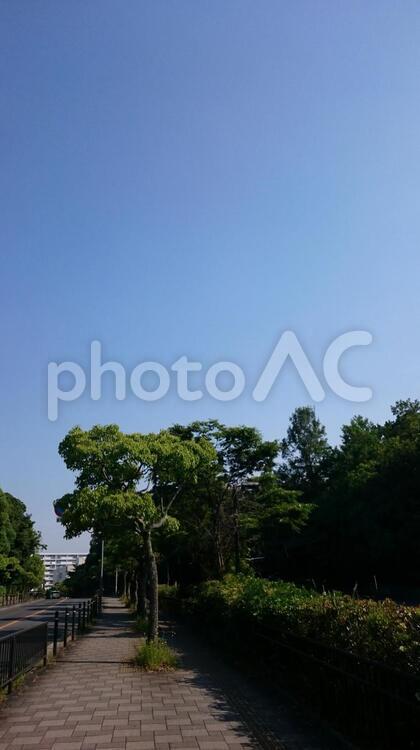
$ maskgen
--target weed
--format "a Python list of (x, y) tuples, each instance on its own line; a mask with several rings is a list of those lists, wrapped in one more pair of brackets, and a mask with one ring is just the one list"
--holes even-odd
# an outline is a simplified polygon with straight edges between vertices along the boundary
[(164, 640), (160, 640), (142, 644), (139, 648), (135, 660), (135, 664), (141, 667), (147, 671), (169, 671), (177, 668), (179, 664), (179, 660), (176, 654)]

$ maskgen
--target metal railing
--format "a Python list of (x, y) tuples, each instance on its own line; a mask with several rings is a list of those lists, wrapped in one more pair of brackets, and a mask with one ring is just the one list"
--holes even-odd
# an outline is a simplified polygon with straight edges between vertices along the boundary
[(93, 599), (55, 610), (53, 620), (49, 622), (41, 622), (0, 638), (0, 689), (7, 688), (8, 692), (12, 690), (14, 681), (42, 662), (46, 666), (48, 654), (48, 646), (52, 643), (52, 652), (55, 657), (61, 645), (64, 649), (68, 644), (69, 640), (73, 641), (87, 630), (102, 610), (102, 601), (100, 596), (95, 596)]
[(69, 607), (65, 607), (59, 610), (55, 610), (51, 638), (53, 646), (53, 656), (57, 654), (60, 643), (60, 641), (65, 649), (69, 640), (74, 641), (77, 635), (82, 634), (92, 623), (102, 611), (102, 597), (98, 595), (89, 600), (80, 602)]
[(266, 645), (266, 657), (274, 680), (283, 674), (318, 712), (320, 716), (344, 731), (348, 735), (368, 743), (368, 748), (397, 749), (415, 748), (420, 732), (420, 678), (388, 667), (386, 665), (316, 641), (272, 628), (259, 626), (255, 629), (254, 636)]
[(35, 597), (28, 593), (24, 593), (20, 592), (21, 593), (4, 593), (0, 595), (0, 607), (9, 606), (26, 602), (31, 600), (35, 598)]
[(13, 681), (34, 667), (42, 660), (45, 666), (47, 659), (48, 637), (48, 623), (45, 622), (32, 626), (0, 639), (0, 687), (3, 688), (7, 687), (11, 692)]

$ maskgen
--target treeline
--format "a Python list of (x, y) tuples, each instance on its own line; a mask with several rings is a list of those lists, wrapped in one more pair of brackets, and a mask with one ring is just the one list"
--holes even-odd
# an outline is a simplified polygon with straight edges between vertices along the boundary
[(39, 533), (35, 530), (33, 522), (23, 502), (0, 489), (0, 594), (23, 593), (42, 585), (44, 569), (42, 560), (38, 553), (41, 545)]
[(384, 593), (390, 583), (389, 593), (410, 586), (419, 587), (420, 580), (420, 401), (404, 400), (391, 407), (391, 418), (383, 424), (377, 424), (359, 416), (354, 417), (349, 424), (343, 426), (339, 447), (331, 447), (327, 441), (324, 429), (310, 409), (297, 410), (292, 418), (288, 434), (282, 445), (283, 461), (279, 474), (284, 485), (299, 490), (304, 502), (313, 502), (315, 506), (307, 526), (299, 537), (287, 542), (283, 551), (268, 557), (264, 572), (278, 574), (283, 570), (288, 578), (301, 580), (315, 577), (329, 588), (336, 586), (347, 589), (356, 584), (362, 592), (374, 591), (377, 586)]
[[(419, 585), (420, 552), (420, 401), (397, 401), (386, 424), (376, 424), (358, 415), (343, 427), (339, 446), (329, 445), (325, 429), (310, 406), (295, 409), (284, 439), (266, 441), (255, 427), (228, 427), (214, 420), (175, 426), (153, 438), (161, 440), (159, 459), (136, 457), (134, 436), (123, 436), (116, 427), (70, 432), (60, 449), (69, 467), (80, 472), (78, 482), (86, 494), (76, 509), (76, 493), (64, 500), (77, 510), (66, 520), (69, 531), (89, 528), (86, 503), (92, 503), (91, 514), (98, 519), (91, 527), (96, 534), (88, 564), (73, 577), (74, 588), (98, 586), (98, 539), (102, 532), (106, 542), (106, 569), (109, 587), (114, 586), (115, 569), (119, 568), (119, 586), (139, 598), (146, 584), (140, 570), (146, 564), (139, 549), (143, 540), (132, 518), (155, 518), (150, 525), (160, 582), (187, 585), (224, 576), (228, 572), (258, 573), (265, 577), (292, 580), (319, 588), (358, 589), (360, 593), (373, 593), (387, 584)], [(151, 469), (149, 473), (151, 506), (144, 506), (145, 489), (136, 491), (143, 497), (143, 511), (130, 494), (141, 474), (142, 461), (149, 461)], [(192, 463), (190, 473), (181, 446), (191, 452), (191, 446), (207, 444), (212, 450), (205, 460)], [(103, 499), (107, 493), (114, 498), (114, 511)], [(126, 457), (115, 462), (116, 447)], [(170, 509), (160, 514), (160, 509), (169, 503)], [(100, 505), (97, 487), (103, 488)], [(98, 454), (103, 461), (102, 469), (98, 465)], [(110, 520), (112, 513), (118, 521)]]
[[(358, 415), (342, 427), (340, 445), (330, 446), (325, 429), (310, 406), (294, 410), (284, 439), (267, 444), (253, 428), (228, 428), (212, 423), (172, 428), (179, 434), (211, 434), (215, 441), (221, 471), (218, 477), (195, 488), (178, 508), (179, 530), (161, 541), (161, 577), (168, 582), (217, 578), (233, 570), (245, 572), (252, 569), (266, 577), (287, 579), (327, 588), (358, 589), (360, 593), (374, 593), (376, 587), (383, 592), (385, 585), (420, 586), (420, 401), (398, 401), (391, 409), (391, 418), (383, 424), (376, 424)], [(240, 536), (240, 566), (235, 560), (236, 534)]]

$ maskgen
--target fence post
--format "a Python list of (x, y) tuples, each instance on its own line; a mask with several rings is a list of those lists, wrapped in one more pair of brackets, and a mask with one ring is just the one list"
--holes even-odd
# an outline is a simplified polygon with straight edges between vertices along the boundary
[(85, 629), (86, 623), (86, 602), (83, 602), (82, 611), (82, 631), (86, 630)]
[(67, 645), (68, 627), (68, 609), (67, 607), (65, 608), (64, 625), (63, 645), (65, 649)]
[(81, 623), (82, 605), (80, 601), (78, 604), (78, 610), (77, 627), (77, 631), (79, 635), (81, 628)]
[(56, 610), (54, 616), (54, 625), (53, 646), (53, 655), (56, 656), (57, 654), (58, 632), (59, 624), (59, 614), (58, 610)]
[(73, 605), (72, 608), (72, 614), (71, 633), (71, 640), (74, 641), (75, 639), (75, 613), (76, 615), (75, 605)]
[(16, 639), (14, 635), (10, 643), (9, 663), (8, 668), (8, 693), (12, 693), (13, 675), (13, 667), (15, 648), (15, 643)]

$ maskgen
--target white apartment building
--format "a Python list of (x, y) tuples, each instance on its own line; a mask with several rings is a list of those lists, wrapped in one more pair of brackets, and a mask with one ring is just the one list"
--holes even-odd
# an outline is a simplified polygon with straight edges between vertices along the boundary
[(71, 572), (79, 565), (83, 564), (86, 560), (87, 554), (77, 553), (40, 553), (41, 558), (43, 559), (45, 571), (44, 576), (44, 584), (47, 589), (64, 580), (70, 572)]

